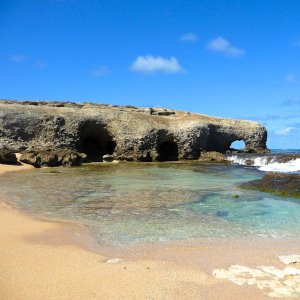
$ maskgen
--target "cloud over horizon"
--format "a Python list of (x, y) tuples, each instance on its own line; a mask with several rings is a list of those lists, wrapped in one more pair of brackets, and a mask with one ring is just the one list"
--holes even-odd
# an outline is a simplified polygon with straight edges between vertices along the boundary
[(278, 135), (286, 135), (290, 134), (293, 129), (292, 127), (286, 127), (280, 130), (275, 131), (275, 134)]
[(245, 50), (241, 48), (234, 47), (230, 42), (222, 37), (217, 37), (217, 38), (210, 40), (206, 45), (206, 49), (213, 52), (218, 52), (224, 54), (225, 56), (232, 57), (240, 57), (244, 55), (245, 54)]
[(191, 32), (190, 32), (186, 34), (185, 34), (180, 37), (180, 41), (185, 42), (196, 42), (198, 40), (198, 36), (195, 34)]
[(135, 60), (130, 67), (131, 70), (135, 72), (148, 73), (162, 72), (163, 73), (180, 73), (184, 71), (183, 69), (175, 57), (165, 58), (158, 56), (147, 55), (145, 56), (138, 56)]

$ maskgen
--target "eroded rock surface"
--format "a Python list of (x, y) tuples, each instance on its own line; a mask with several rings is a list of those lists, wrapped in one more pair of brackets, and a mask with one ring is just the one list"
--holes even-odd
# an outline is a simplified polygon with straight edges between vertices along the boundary
[(203, 151), (200, 156), (199, 161), (210, 162), (226, 162), (227, 160), (227, 159), (224, 154), (220, 153), (221, 152), (212, 151), (208, 151), (210, 152)]
[(230, 149), (231, 143), (237, 140), (244, 140), (246, 147), (246, 151), (260, 152), (266, 149), (267, 132), (263, 126), (255, 122), (217, 118), (209, 116), (159, 108), (140, 108), (132, 106), (97, 105), (89, 103), (79, 104), (68, 102), (24, 101), (0, 100), (0, 145), (8, 148), (15, 152), (34, 151), (49, 151), (65, 149), (86, 153), (88, 161), (102, 161), (104, 155), (113, 155), (116, 160), (137, 161), (160, 161), (198, 159), (202, 150), (224, 152)]
[(21, 154), (20, 159), (21, 162), (32, 165), (37, 168), (44, 167), (68, 166), (77, 166), (81, 164), (86, 158), (86, 154), (77, 152), (70, 150), (55, 150), (53, 151), (28, 151)]

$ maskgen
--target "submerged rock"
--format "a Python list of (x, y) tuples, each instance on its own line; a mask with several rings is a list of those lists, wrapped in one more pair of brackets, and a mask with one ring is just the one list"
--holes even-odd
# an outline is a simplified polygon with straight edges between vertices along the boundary
[(299, 154), (296, 154), (292, 155), (281, 155), (277, 157), (276, 158), (276, 162), (279, 163), (286, 163), (300, 158), (300, 155)]
[(37, 168), (44, 167), (68, 166), (78, 166), (83, 162), (86, 157), (85, 153), (80, 153), (70, 150), (58, 150), (54, 151), (30, 151), (22, 153), (20, 157), (20, 161), (24, 163), (32, 165)]
[(3, 164), (16, 164), (18, 163), (16, 155), (14, 152), (6, 148), (2, 148), (1, 150), (0, 148), (0, 163)]
[(251, 189), (258, 189), (258, 191), (275, 193), (283, 196), (287, 196), (296, 197), (300, 198), (300, 174), (295, 174), (273, 173), (268, 173), (261, 179), (252, 181), (242, 184), (241, 187)]

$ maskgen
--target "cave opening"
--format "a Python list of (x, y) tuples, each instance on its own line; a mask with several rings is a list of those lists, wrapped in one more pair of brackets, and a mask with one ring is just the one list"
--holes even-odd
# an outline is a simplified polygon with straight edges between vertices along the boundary
[(103, 155), (109, 154), (112, 155), (116, 146), (116, 143), (112, 140), (108, 140), (107, 138), (103, 139), (99, 137), (91, 136), (87, 136), (82, 139), (81, 145), (79, 150), (87, 155), (86, 161), (89, 162), (99, 162), (103, 161)]
[(159, 144), (157, 149), (158, 151), (158, 161), (162, 162), (163, 161), (177, 161), (178, 159), (178, 144), (173, 141), (166, 141)]
[(84, 153), (87, 155), (86, 162), (99, 162), (103, 161), (103, 155), (109, 154), (112, 155), (116, 147), (116, 143), (111, 135), (102, 127), (89, 124), (91, 126), (87, 126), (81, 131), (80, 138), (78, 149), (79, 151)]

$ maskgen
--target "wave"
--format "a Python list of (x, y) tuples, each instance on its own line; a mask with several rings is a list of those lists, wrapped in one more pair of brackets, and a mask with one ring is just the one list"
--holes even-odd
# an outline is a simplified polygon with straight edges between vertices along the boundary
[(232, 155), (227, 157), (227, 160), (233, 163), (246, 166), (255, 166), (258, 170), (267, 172), (290, 173), (300, 173), (300, 156), (282, 155), (275, 155), (253, 156), (248, 156)]

